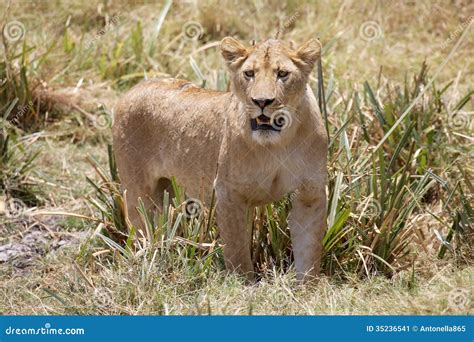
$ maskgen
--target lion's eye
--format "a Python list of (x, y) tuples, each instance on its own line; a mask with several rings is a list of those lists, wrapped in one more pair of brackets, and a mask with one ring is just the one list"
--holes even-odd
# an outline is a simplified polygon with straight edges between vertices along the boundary
[(279, 70), (277, 74), (278, 78), (283, 79), (287, 78), (289, 74), (289, 72), (288, 71), (280, 70)]
[(244, 72), (244, 74), (246, 78), (250, 78), (254, 77), (254, 71), (252, 70), (248, 70)]

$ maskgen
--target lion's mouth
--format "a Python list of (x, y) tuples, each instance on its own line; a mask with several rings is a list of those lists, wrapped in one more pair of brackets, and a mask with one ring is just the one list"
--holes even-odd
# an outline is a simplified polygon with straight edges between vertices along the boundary
[(263, 114), (254, 119), (251, 119), (251, 128), (253, 131), (262, 130), (268, 130), (279, 131), (279, 130), (272, 126), (271, 122), (271, 118), (270, 118)]

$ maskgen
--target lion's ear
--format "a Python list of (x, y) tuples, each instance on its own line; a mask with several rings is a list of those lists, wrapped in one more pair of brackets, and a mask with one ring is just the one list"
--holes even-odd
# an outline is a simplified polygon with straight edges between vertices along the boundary
[(305, 43), (296, 50), (294, 61), (299, 64), (303, 67), (308, 68), (311, 70), (321, 55), (322, 46), (319, 40), (312, 38)]
[(223, 57), (230, 68), (232, 68), (244, 61), (248, 55), (248, 51), (246, 47), (242, 43), (235, 39), (231, 37), (225, 37), (221, 42), (220, 49)]

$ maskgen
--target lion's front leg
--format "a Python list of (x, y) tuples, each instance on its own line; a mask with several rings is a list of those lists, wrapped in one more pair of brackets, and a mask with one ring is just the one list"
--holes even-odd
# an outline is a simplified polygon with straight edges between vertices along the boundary
[(322, 181), (321, 184), (310, 185), (305, 185), (296, 191), (296, 196), (293, 200), (292, 205), (292, 209), (289, 218), (289, 224), (295, 261), (295, 266), (298, 280), (308, 280), (319, 275), (322, 251), (322, 241), (324, 236), (326, 225), (326, 198), (325, 185)]
[(216, 187), (216, 195), (217, 199), (216, 206), (216, 212), (217, 222), (224, 245), (223, 247), (226, 266), (228, 270), (233, 270), (245, 275), (250, 280), (254, 280), (254, 273), (253, 264), (251, 259), (250, 244), (251, 239), (248, 227), (248, 206), (241, 197), (227, 190), (222, 190)]

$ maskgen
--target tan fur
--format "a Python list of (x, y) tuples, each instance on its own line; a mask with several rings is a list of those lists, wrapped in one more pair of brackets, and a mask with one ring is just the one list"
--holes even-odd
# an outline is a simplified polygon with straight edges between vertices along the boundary
[[(313, 92), (307, 84), (308, 76), (320, 54), (320, 43), (313, 39), (295, 50), (278, 40), (268, 40), (247, 48), (234, 38), (225, 38), (221, 44), (221, 52), (231, 73), (231, 92), (221, 92), (202, 89), (182, 80), (170, 79), (144, 81), (129, 91), (116, 106), (113, 132), (115, 153), (123, 187), (127, 192), (129, 215), (133, 223), (140, 227), (140, 221), (136, 210), (137, 198), (141, 197), (145, 204), (160, 203), (163, 191), (168, 184), (165, 180), (174, 176), (185, 189), (188, 196), (207, 201), (215, 186), (217, 222), (224, 245), (224, 254), (227, 267), (245, 273), (250, 279), (254, 277), (250, 251), (250, 235), (248, 227), (248, 213), (251, 208), (281, 199), (285, 194), (296, 191), (289, 221), (298, 279), (318, 275), (326, 218), (327, 138), (321, 117)], [(269, 117), (282, 110), (290, 117), (292, 124), (278, 132), (266, 130), (252, 131), (250, 121), (263, 113)], [(274, 99), (273, 103), (261, 109), (251, 99)], [(289, 71), (287, 79), (279, 78), (278, 70)], [(255, 75), (249, 79), (243, 72), (253, 70)]]

